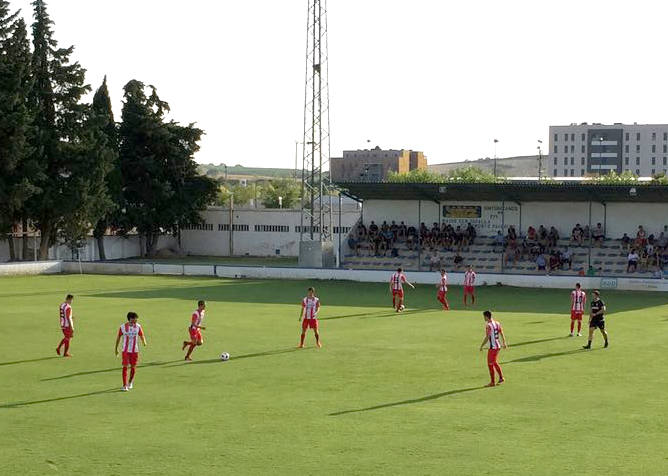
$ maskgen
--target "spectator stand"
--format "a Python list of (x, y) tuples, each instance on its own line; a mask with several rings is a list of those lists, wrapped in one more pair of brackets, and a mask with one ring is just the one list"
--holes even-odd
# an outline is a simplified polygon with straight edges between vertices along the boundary
[[(634, 188), (627, 185), (568, 184), (524, 182), (493, 184), (410, 184), (377, 183), (338, 183), (347, 195), (362, 202), (364, 223), (403, 223), (407, 229), (415, 229), (414, 239), (396, 237), (390, 250), (369, 252), (364, 256), (357, 256), (348, 249), (343, 260), (343, 266), (349, 268), (390, 269), (401, 266), (409, 270), (433, 270), (437, 261), (449, 271), (456, 270), (454, 260), (459, 251), (461, 269), (469, 265), (482, 272), (497, 272), (519, 274), (539, 274), (534, 260), (528, 259), (529, 251), (523, 249), (516, 253), (516, 247), (523, 246), (529, 224), (536, 229), (540, 251), (546, 252), (546, 271), (552, 274), (614, 276), (626, 275), (627, 255), (620, 237), (626, 232), (634, 244), (639, 221), (646, 229), (646, 240), (652, 233), (657, 237), (668, 221), (668, 187), (659, 185), (644, 185)], [(470, 222), (476, 233), (473, 243), (459, 247), (438, 240), (435, 246), (428, 232), (435, 227), (442, 231), (443, 226), (466, 228)], [(664, 246), (647, 253), (646, 266), (640, 261), (638, 273), (647, 275), (665, 267)], [(566, 258), (550, 271), (550, 250), (563, 254), (567, 248)], [(507, 256), (510, 242), (509, 229), (515, 229), (516, 258)], [(574, 243), (570, 242), (576, 222), (580, 224), (582, 238)], [(445, 212), (459, 209), (463, 214), (454, 220)], [(668, 226), (663, 240), (668, 234)]]

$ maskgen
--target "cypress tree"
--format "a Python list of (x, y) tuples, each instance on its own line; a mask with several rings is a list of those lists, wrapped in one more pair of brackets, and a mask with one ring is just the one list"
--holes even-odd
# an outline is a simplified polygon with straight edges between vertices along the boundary
[(20, 220), (24, 202), (38, 190), (31, 184), (32, 170), (27, 160), (29, 148), (27, 142), (31, 120), (27, 100), (31, 85), (30, 67), (31, 57), (25, 22), (17, 17), (18, 12), (10, 15), (8, 2), (0, 0), (0, 239), (8, 239), (11, 260), (16, 260), (13, 237), (10, 233), (14, 224)]

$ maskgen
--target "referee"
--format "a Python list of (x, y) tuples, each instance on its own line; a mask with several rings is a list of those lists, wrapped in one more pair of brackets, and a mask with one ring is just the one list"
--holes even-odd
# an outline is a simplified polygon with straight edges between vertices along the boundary
[(594, 298), (591, 304), (591, 308), (589, 324), (589, 333), (588, 344), (582, 347), (585, 349), (591, 349), (591, 345), (594, 332), (597, 327), (600, 330), (605, 340), (604, 348), (608, 348), (608, 335), (605, 329), (605, 322), (604, 315), (606, 311), (605, 303), (600, 298), (600, 290), (594, 290), (593, 293)]

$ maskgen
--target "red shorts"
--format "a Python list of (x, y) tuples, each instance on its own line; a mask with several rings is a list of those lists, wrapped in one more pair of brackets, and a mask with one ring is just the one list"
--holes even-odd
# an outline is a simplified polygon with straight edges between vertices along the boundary
[(68, 338), (72, 338), (73, 334), (73, 331), (71, 327), (67, 327), (65, 328), (61, 328), (64, 337)]
[(464, 295), (474, 295), (474, 286), (464, 286)]
[(189, 327), (189, 333), (192, 341), (200, 341), (204, 340), (202, 338), (201, 329), (197, 328)]
[(572, 310), (571, 313), (571, 319), (574, 320), (582, 320), (583, 312), (584, 311), (578, 311)]
[(318, 330), (318, 320), (316, 319), (303, 319), (302, 324), (302, 330), (306, 331), (309, 328), (316, 330)]
[(437, 295), (437, 299), (441, 300), (439, 299), (445, 298), (446, 294), (446, 291), (438, 291)]
[(392, 290), (392, 293), (393, 297), (398, 296), (403, 299), (404, 295), (404, 291), (401, 289), (397, 290)]
[(488, 365), (493, 365), (491, 364), (497, 363), (497, 357), (500, 349), (488, 349), (487, 359), (488, 363)]
[(124, 367), (129, 366), (136, 366), (138, 361), (138, 357), (139, 353), (137, 352), (122, 352), (122, 363)]

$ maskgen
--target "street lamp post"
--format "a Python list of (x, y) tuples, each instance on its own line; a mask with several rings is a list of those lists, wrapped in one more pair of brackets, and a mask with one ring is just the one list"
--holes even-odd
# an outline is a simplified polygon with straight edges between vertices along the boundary
[(542, 152), (541, 148), (542, 144), (542, 140), (538, 140), (538, 145), (537, 147), (539, 156), (538, 157), (538, 181), (540, 182), (542, 178)]
[(602, 144), (604, 139), (601, 135), (599, 138), (599, 158), (598, 171), (598, 175), (600, 178), (603, 158), (602, 153), (603, 155), (603, 146)]
[(497, 177), (497, 153), (496, 144), (499, 142), (498, 139), (494, 139), (494, 162), (493, 167), (494, 175), (495, 181)]

